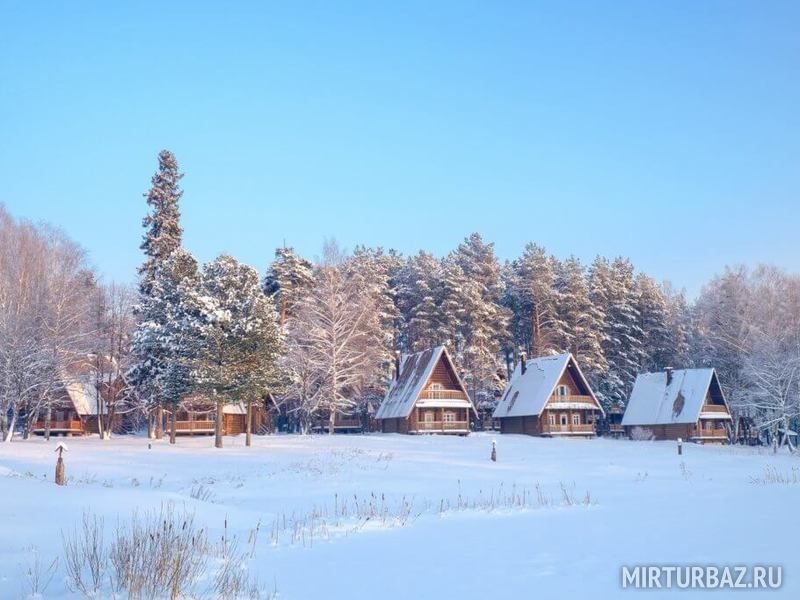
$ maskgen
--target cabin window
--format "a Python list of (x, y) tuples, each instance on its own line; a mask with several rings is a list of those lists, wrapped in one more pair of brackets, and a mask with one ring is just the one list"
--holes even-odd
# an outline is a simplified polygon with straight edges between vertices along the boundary
[(565, 397), (569, 395), (569, 390), (567, 386), (562, 384), (563, 385), (558, 385), (556, 389), (556, 395), (560, 397)]
[(566, 426), (568, 424), (568, 420), (567, 415), (562, 413), (560, 416), (560, 422), (562, 426)]
[(452, 412), (445, 412), (443, 415), (443, 421), (446, 423), (451, 423), (455, 422), (455, 414)]
[(424, 422), (428, 423), (432, 423), (434, 420), (434, 413), (430, 411), (423, 412), (423, 416)]
[(556, 425), (556, 415), (552, 413), (551, 412), (548, 416), (548, 421), (550, 425)]
[(431, 383), (429, 387), (430, 390), (442, 390), (443, 388), (442, 384), (440, 383)]
[(55, 413), (55, 420), (58, 421), (65, 421), (66, 419), (66, 411), (62, 410), (56, 410)]
[(572, 417), (572, 424), (575, 425), (580, 425), (580, 414), (573, 414)]

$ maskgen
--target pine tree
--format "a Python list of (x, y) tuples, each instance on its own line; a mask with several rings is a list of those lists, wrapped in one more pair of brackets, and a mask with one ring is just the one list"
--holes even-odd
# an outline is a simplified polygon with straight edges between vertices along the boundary
[(639, 314), (639, 326), (642, 331), (643, 342), (641, 367), (642, 371), (657, 371), (669, 366), (674, 366), (672, 362), (673, 352), (669, 327), (667, 301), (662, 289), (652, 278), (640, 272), (635, 279), (635, 285), (637, 300), (637, 310)]
[(182, 228), (180, 224), (180, 215), (179, 202), (183, 193), (178, 184), (184, 175), (180, 172), (174, 155), (169, 150), (162, 150), (158, 155), (159, 169), (152, 177), (150, 190), (145, 194), (148, 204), (152, 210), (143, 220), (143, 226), (146, 231), (140, 249), (144, 251), (146, 259), (139, 269), (141, 293), (147, 294), (149, 286), (159, 265), (174, 251), (182, 245)]
[(250, 436), (252, 402), (265, 396), (269, 387), (277, 381), (276, 364), (282, 347), (273, 305), (261, 290), (257, 271), (224, 254), (206, 265), (202, 271), (199, 292), (187, 301), (189, 308), (181, 325), (189, 346), (188, 354), (197, 390), (214, 398), (217, 408), (215, 446), (221, 449), (223, 408), (226, 402), (244, 402), (247, 406), (248, 445)]
[(555, 285), (558, 262), (554, 257), (548, 256), (543, 248), (535, 244), (527, 244), (521, 257), (513, 261), (506, 270), (506, 288), (503, 300), (504, 305), (511, 310), (511, 330), (516, 346), (532, 356), (541, 356), (551, 352), (563, 350), (566, 334), (558, 311), (560, 290)]
[(471, 391), (478, 408), (485, 413), (493, 409), (496, 402), (496, 395), (503, 388), (502, 375), (505, 369), (501, 356), (502, 343), (507, 340), (508, 312), (500, 304), (502, 288), (500, 277), (501, 268), (494, 252), (494, 245), (484, 243), (480, 235), (473, 232), (452, 255), (452, 261), (463, 271), (463, 279), (457, 283), (461, 289), (460, 301), (464, 317), (460, 335), (464, 345), (455, 357), (465, 371), (465, 383)]
[(400, 328), (398, 345), (407, 352), (417, 352), (437, 345), (439, 341), (436, 329), (438, 313), (436, 294), (438, 284), (441, 279), (441, 262), (427, 252), (421, 252), (408, 258), (398, 271), (396, 287), (396, 300), (399, 313)]
[(178, 182), (183, 176), (179, 171), (174, 155), (166, 149), (159, 154), (159, 168), (152, 178), (152, 188), (144, 195), (152, 211), (142, 220), (145, 232), (141, 246), (146, 259), (139, 269), (139, 299), (134, 311), (138, 324), (132, 340), (132, 364), (127, 380), (137, 396), (144, 399), (148, 407), (156, 409), (155, 432), (151, 413), (150, 424), (150, 433), (161, 438), (163, 421), (161, 411), (162, 378), (167, 365), (167, 353), (160, 343), (168, 315), (167, 306), (160, 296), (162, 292), (158, 285), (169, 285), (163, 281), (159, 284), (158, 277), (167, 277), (164, 266), (171, 254), (181, 247), (182, 231), (178, 204), (182, 195)]
[(292, 247), (282, 247), (275, 250), (275, 258), (268, 271), (263, 283), (263, 289), (265, 294), (274, 300), (278, 311), (280, 326), (284, 325), (298, 301), (307, 293), (313, 284), (313, 265), (307, 260), (296, 254)]
[(559, 294), (558, 317), (563, 327), (564, 340), (561, 345), (563, 350), (567, 350), (576, 356), (580, 365), (588, 374), (605, 372), (607, 365), (602, 348), (602, 340), (603, 314), (592, 302), (585, 270), (578, 258), (571, 257), (557, 266), (556, 287)]
[(590, 286), (593, 302), (604, 314), (603, 339), (601, 343), (603, 354), (608, 364), (606, 371), (598, 374), (597, 395), (606, 408), (615, 402), (625, 404), (643, 358), (643, 333), (639, 323), (639, 316), (632, 264), (627, 259), (617, 258), (611, 264), (606, 259), (598, 257), (593, 264), (590, 273)]

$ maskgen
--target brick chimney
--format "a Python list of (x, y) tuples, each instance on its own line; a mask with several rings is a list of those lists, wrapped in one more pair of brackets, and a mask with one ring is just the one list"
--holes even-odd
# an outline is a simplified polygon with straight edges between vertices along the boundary
[(521, 374), (524, 375), (527, 369), (527, 356), (525, 352), (521, 352), (520, 354), (520, 358)]
[(666, 383), (668, 387), (671, 383), (673, 379), (673, 368), (671, 367), (667, 367), (666, 369), (665, 367), (666, 377)]
[(399, 379), (400, 375), (401, 359), (401, 354), (399, 350), (395, 352), (395, 379)]

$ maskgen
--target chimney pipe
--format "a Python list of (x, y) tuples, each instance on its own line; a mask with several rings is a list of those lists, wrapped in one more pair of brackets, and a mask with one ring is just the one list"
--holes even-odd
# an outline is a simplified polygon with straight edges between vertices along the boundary
[(527, 356), (525, 352), (521, 352), (520, 355), (521, 374), (524, 375), (527, 369)]
[(673, 368), (671, 367), (667, 367), (666, 369), (665, 367), (666, 377), (666, 383), (668, 387), (671, 383), (673, 379)]
[(401, 354), (399, 350), (395, 352), (395, 379), (399, 379), (400, 375), (401, 358)]

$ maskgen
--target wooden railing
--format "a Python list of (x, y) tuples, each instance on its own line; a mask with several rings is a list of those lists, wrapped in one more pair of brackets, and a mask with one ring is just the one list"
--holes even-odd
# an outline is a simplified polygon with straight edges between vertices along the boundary
[[(335, 421), (335, 427), (348, 427), (346, 428), (355, 427), (362, 427), (362, 421), (357, 418), (341, 418), (337, 417)], [(323, 426), (327, 427), (330, 424), (325, 422)]]
[(469, 425), (467, 421), (419, 421), (417, 424), (417, 430), (420, 431), (435, 432), (458, 431), (468, 431)]
[(551, 397), (551, 402), (568, 402), (585, 403), (589, 403), (594, 404), (592, 397), (588, 395), (559, 395), (554, 393)]
[(716, 413), (728, 413), (727, 409), (724, 405), (704, 404), (702, 407), (701, 412)]
[(624, 432), (624, 428), (622, 424), (608, 424), (608, 431), (618, 433)]
[[(81, 420), (68, 420), (64, 421), (50, 420), (50, 431), (82, 431)], [(45, 431), (45, 420), (37, 420), (34, 425), (34, 431)]]
[(466, 396), (461, 390), (457, 390), (433, 389), (429, 389), (422, 392), (419, 399), (442, 400), (467, 400)]
[(542, 428), (543, 433), (585, 433), (589, 434), (595, 432), (595, 427), (591, 424), (577, 424), (579, 425), (571, 424), (564, 425), (558, 424), (553, 425), (551, 424), (545, 423)]
[(694, 433), (694, 437), (717, 438), (723, 438), (727, 439), (728, 434), (726, 429), (695, 429)]
[[(175, 428), (176, 432), (208, 431), (215, 429), (215, 421), (211, 420), (195, 420), (193, 421), (177, 421), (175, 424)], [(167, 422), (167, 431), (170, 431), (171, 423)]]

